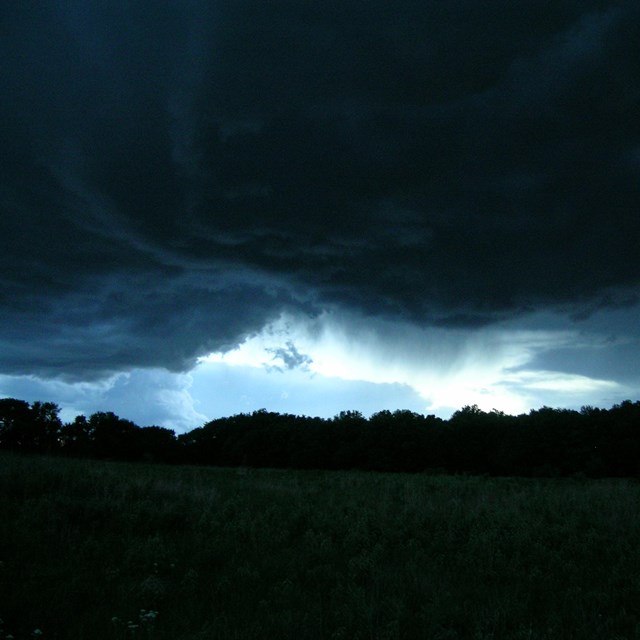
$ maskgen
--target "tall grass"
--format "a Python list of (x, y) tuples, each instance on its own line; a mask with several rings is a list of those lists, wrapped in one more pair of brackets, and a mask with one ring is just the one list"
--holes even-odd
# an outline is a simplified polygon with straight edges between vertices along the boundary
[(297, 638), (394, 639), (605, 639), (640, 638), (640, 483), (622, 480), (525, 480), (338, 472), (291, 472), (156, 466), (1, 455), (0, 462), (0, 637), (31, 638), (37, 629), (43, 638), (106, 639), (142, 638), (203, 639)]

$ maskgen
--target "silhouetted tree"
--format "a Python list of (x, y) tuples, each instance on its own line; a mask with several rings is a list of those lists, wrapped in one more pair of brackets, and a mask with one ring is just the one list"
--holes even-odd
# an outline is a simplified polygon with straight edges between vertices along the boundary
[(586, 406), (579, 411), (544, 407), (519, 416), (512, 416), (496, 410), (485, 412), (476, 405), (467, 405), (445, 420), (408, 411), (381, 411), (366, 419), (359, 411), (343, 411), (330, 420), (269, 412), (265, 410), (218, 419), (177, 437), (171, 429), (155, 426), (142, 428), (109, 412), (98, 412), (87, 418), (79, 416), (65, 426), (60, 423), (58, 406), (48, 402), (35, 402), (31, 405), (20, 399), (0, 398), (0, 448), (30, 453), (40, 452), (136, 461), (182, 462), (223, 466), (246, 465), (260, 467), (344, 469), (359, 469), (383, 471), (420, 471), (529, 476), (584, 475), (594, 477), (613, 476), (640, 477), (640, 402), (625, 401), (607, 410)]
[(0, 448), (12, 450), (20, 450), (29, 440), (30, 422), (31, 424), (32, 416), (30, 405), (25, 401), (12, 398), (0, 399)]
[(175, 433), (172, 429), (156, 426), (147, 426), (139, 429), (137, 433), (138, 444), (143, 460), (151, 462), (178, 462), (177, 443)]
[(75, 456), (87, 456), (92, 454), (92, 429), (87, 418), (83, 415), (78, 415), (72, 422), (64, 424), (61, 429), (60, 442), (61, 440), (61, 451), (65, 454)]
[(59, 448), (60, 431), (62, 424), (58, 416), (59, 407), (51, 402), (35, 402), (31, 405), (24, 401), (10, 398), (0, 400), (0, 447), (27, 452), (52, 453)]
[(111, 412), (98, 412), (91, 415), (88, 420), (92, 455), (98, 458), (102, 458), (126, 460), (139, 460), (143, 456), (137, 434), (139, 427), (129, 420), (122, 419)]
[(32, 423), (32, 446), (34, 451), (49, 453), (56, 452), (60, 447), (60, 440), (62, 423), (59, 417), (59, 406), (52, 402), (35, 402), (31, 405)]

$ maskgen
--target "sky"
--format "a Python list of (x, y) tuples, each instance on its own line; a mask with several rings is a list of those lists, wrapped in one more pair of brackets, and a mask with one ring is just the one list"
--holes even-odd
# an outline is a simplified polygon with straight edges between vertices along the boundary
[(172, 0), (44, 0), (3, 3), (0, 17), (0, 396), (57, 402), (63, 418), (109, 410), (142, 426), (154, 424), (184, 432), (214, 418), (260, 409), (330, 418), (342, 410), (374, 411), (404, 409), (446, 417), (466, 404), (517, 414), (541, 407), (608, 406), (640, 395), (640, 4), (635, 0), (444, 0), (353, 0)]

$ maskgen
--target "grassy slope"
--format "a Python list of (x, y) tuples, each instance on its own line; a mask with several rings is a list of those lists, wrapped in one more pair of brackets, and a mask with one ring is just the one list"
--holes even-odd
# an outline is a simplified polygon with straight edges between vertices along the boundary
[[(246, 471), (167, 467), (6, 456), (0, 456), (0, 617), (4, 619), (4, 635), (28, 638), (37, 627), (45, 638), (239, 638), (354, 638), (587, 639), (640, 638), (640, 484), (631, 481), (525, 480), (323, 472)], [(156, 621), (141, 617), (140, 609), (157, 611)]]

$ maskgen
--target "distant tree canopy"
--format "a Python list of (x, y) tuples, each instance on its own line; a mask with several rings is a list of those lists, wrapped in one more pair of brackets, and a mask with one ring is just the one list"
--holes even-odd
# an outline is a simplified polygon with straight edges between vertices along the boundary
[(35, 402), (30, 405), (25, 401), (8, 398), (10, 399), (0, 399), (0, 448), (20, 450), (28, 452), (51, 452), (57, 449), (59, 444), (58, 439), (62, 424), (58, 416), (59, 410), (58, 406), (49, 402)]
[(499, 411), (484, 412), (474, 404), (458, 410), (448, 420), (407, 411), (380, 411), (367, 419), (359, 411), (343, 411), (331, 419), (274, 413), (263, 410), (214, 420), (178, 437), (172, 429), (156, 426), (141, 427), (110, 412), (97, 412), (88, 417), (80, 415), (70, 422), (61, 423), (58, 405), (50, 402), (28, 402), (7, 397), (0, 400), (0, 449), (25, 453), (41, 453), (106, 459), (225, 466), (238, 466), (304, 469), (354, 469), (396, 472), (429, 472), (483, 474), (507, 476), (537, 476), (640, 477), (640, 402), (625, 401), (607, 410), (585, 406), (579, 411), (545, 407), (515, 417)]

